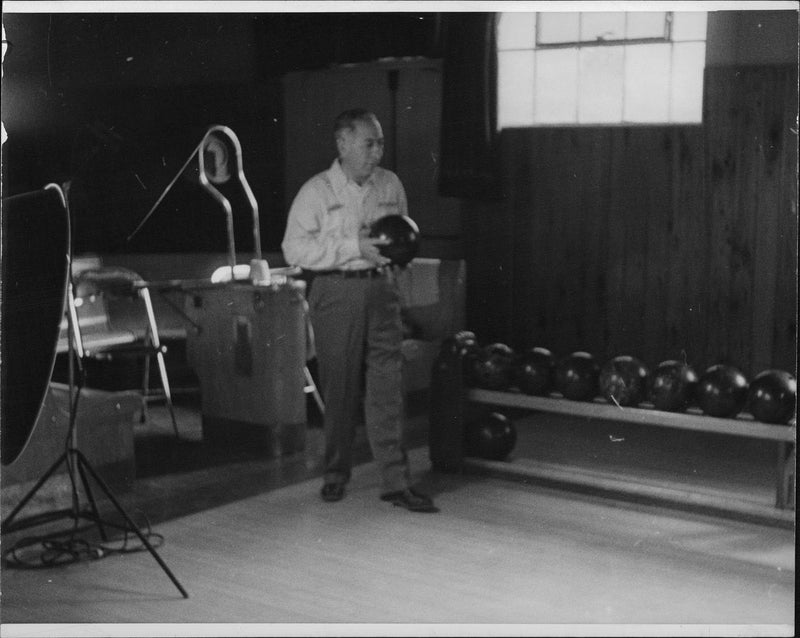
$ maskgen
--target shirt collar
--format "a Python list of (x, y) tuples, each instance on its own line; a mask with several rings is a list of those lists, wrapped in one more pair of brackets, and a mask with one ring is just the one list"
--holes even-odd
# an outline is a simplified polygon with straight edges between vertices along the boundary
[[(338, 158), (335, 158), (329, 170), (329, 177), (335, 192), (339, 192), (346, 187), (346, 186), (350, 181), (349, 179), (342, 169)], [(377, 166), (373, 172), (367, 180), (360, 188), (373, 184), (375, 179), (375, 175), (378, 170)]]

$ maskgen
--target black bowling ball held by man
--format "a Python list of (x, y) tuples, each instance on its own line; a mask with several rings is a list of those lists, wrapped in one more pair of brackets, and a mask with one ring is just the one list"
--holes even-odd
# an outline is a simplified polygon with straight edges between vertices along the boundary
[(398, 176), (380, 166), (384, 144), (382, 128), (376, 116), (365, 109), (348, 110), (336, 117), (333, 130), (338, 156), (328, 169), (310, 178), (299, 190), (289, 211), (282, 247), (286, 262), (307, 272), (311, 283), (308, 294), (309, 314), (314, 334), (321, 389), (325, 406), (324, 423), (325, 435), (324, 476), (321, 497), (327, 502), (341, 501), (351, 475), (355, 427), (361, 420), (362, 399), (367, 437), (382, 480), (380, 499), (415, 512), (438, 512), (430, 498), (412, 488), (408, 456), (403, 444), (403, 401), (401, 381), (402, 357), (401, 353), (402, 333), (399, 293), (389, 257), (380, 254), (389, 239), (369, 236), (373, 222), (388, 215), (408, 215), (406, 193)]

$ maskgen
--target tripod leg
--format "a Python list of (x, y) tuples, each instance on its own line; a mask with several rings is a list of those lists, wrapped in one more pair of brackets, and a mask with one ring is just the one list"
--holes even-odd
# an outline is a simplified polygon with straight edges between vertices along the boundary
[(183, 596), (184, 598), (188, 598), (188, 594), (186, 591), (135, 523), (129, 516), (114, 496), (111, 491), (105, 483), (92, 467), (86, 458), (81, 452), (76, 450), (75, 453), (77, 457), (79, 464), (88, 471), (112, 503), (128, 524), (130, 528), (137, 536)]
[(79, 460), (77, 463), (77, 467), (83, 487), (90, 505), (93, 516), (93, 519), (97, 526), (103, 541), (108, 542), (108, 537), (97, 507), (95, 499), (89, 482), (87, 478), (84, 466)]
[(59, 466), (67, 460), (66, 453), (62, 453), (58, 458), (36, 483), (33, 487), (24, 497), (0, 525), (0, 529), (4, 532), (9, 531), (12, 523), (17, 515), (38, 491), (56, 470)]

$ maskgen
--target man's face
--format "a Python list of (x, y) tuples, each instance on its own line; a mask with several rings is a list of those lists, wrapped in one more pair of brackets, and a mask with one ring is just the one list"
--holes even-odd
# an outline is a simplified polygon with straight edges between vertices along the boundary
[(342, 168), (347, 176), (358, 183), (363, 183), (372, 173), (375, 167), (380, 163), (383, 153), (384, 140), (381, 125), (377, 120), (373, 119), (367, 121), (356, 121), (353, 130), (342, 130), (337, 137), (337, 145)]

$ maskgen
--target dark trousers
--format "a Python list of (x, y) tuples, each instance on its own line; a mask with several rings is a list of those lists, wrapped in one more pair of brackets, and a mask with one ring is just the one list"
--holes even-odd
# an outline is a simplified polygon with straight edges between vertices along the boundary
[(380, 469), (384, 492), (402, 490), (410, 484), (407, 455), (403, 443), (402, 356), (401, 352), (402, 332), (398, 291), (391, 275), (360, 279), (346, 279), (337, 275), (315, 276), (309, 296), (310, 317), (314, 333), (321, 388), (325, 406), (324, 426), (326, 439), (325, 458), (325, 481), (348, 482), (352, 466), (352, 448), (356, 425), (361, 422), (362, 397), (367, 435), (374, 458)]

